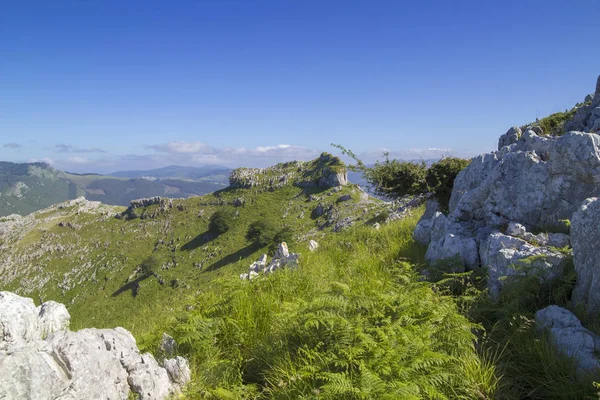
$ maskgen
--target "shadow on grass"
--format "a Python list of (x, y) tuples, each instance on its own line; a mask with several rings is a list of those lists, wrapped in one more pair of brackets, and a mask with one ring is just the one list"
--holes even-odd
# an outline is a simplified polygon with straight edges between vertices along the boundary
[(246, 258), (260, 248), (254, 244), (251, 244), (233, 253), (226, 256), (220, 260), (209, 266), (204, 272), (213, 271), (218, 269), (224, 266), (238, 261), (242, 259)]
[(134, 298), (137, 296), (140, 282), (141, 282), (149, 278), (150, 277), (154, 275), (152, 274), (147, 274), (132, 281), (128, 283), (127, 283), (120, 288), (111, 295), (112, 297), (116, 297), (123, 293), (131, 289), (131, 293)]
[(191, 251), (210, 242), (213, 238), (209, 231), (207, 231), (201, 234), (200, 234), (196, 237), (187, 243), (182, 246), (181, 249), (183, 251)]

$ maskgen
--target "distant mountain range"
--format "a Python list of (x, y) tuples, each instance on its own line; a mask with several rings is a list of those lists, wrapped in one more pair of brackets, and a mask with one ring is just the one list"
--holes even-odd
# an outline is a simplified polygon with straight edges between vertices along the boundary
[(187, 167), (174, 166), (144, 171), (121, 171), (109, 175), (69, 173), (55, 169), (44, 163), (22, 163), (0, 162), (0, 216), (15, 214), (25, 215), (63, 201), (83, 196), (89, 200), (100, 201), (105, 204), (127, 206), (133, 199), (158, 196), (177, 198), (183, 198), (210, 193), (228, 186), (228, 179), (231, 169), (217, 166)]
[(110, 174), (108, 176), (124, 178), (139, 178), (143, 177), (166, 178), (171, 178), (195, 180), (212, 180), (221, 182), (228, 179), (231, 169), (222, 166), (210, 165), (198, 167), (189, 167), (173, 165), (157, 169), (147, 170), (119, 171)]

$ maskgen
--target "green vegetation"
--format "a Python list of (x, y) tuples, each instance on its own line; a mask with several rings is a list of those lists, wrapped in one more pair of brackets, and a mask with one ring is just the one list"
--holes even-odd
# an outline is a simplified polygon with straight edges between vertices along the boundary
[(573, 118), (578, 108), (585, 105), (589, 105), (591, 103), (578, 103), (570, 110), (566, 110), (563, 112), (557, 112), (543, 118), (536, 120), (536, 122), (525, 125), (520, 128), (523, 130), (527, 129), (533, 126), (537, 126), (541, 128), (544, 135), (560, 136), (566, 133), (565, 130), (565, 124)]
[(156, 327), (142, 342), (153, 350), (161, 333), (166, 330), (180, 342), (180, 351), (191, 357), (196, 373), (194, 382), (188, 389), (190, 398), (298, 399), (303, 398), (344, 399), (403, 398), (469, 399), (492, 394), (497, 384), (492, 365), (481, 363), (475, 351), (473, 331), (476, 327), (459, 314), (453, 299), (436, 294), (426, 282), (420, 282), (411, 265), (399, 259), (423, 260), (423, 249), (412, 241), (411, 232), (419, 216), (415, 213), (410, 219), (384, 226), (378, 232), (366, 226), (324, 238), (317, 253), (303, 252), (301, 269), (282, 271), (254, 281), (241, 281), (236, 276), (219, 279), (193, 299), (194, 311), (180, 317), (173, 317)]
[(364, 177), (377, 194), (390, 198), (396, 198), (408, 195), (416, 195), (428, 192), (432, 193), (438, 201), (443, 211), (447, 212), (454, 181), (459, 172), (463, 170), (469, 164), (470, 160), (453, 157), (445, 157), (428, 168), (424, 161), (417, 162), (389, 159), (389, 153), (384, 153), (384, 161), (377, 161), (372, 167), (368, 167), (351, 151), (340, 145), (331, 144), (356, 161), (356, 165), (348, 166), (353, 170), (362, 172)]
[(232, 225), (234, 224), (235, 212), (231, 209), (225, 208), (227, 209), (221, 209), (217, 211), (210, 217), (209, 226), (208, 228), (210, 233), (216, 236), (222, 235), (231, 229)]
[(438, 201), (443, 212), (448, 212), (448, 206), (452, 192), (454, 182), (459, 172), (466, 168), (470, 161), (470, 160), (454, 157), (446, 157), (431, 165), (431, 166), (427, 171), (426, 180), (428, 188), (434, 195)]
[(263, 247), (268, 245), (272, 243), (276, 233), (277, 233), (277, 229), (275, 225), (269, 221), (265, 220), (258, 220), (251, 223), (246, 234), (246, 239), (254, 244), (258, 247)]

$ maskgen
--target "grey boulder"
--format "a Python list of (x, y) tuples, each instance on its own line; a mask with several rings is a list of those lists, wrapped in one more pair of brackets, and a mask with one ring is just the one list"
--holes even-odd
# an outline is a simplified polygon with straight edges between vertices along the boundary
[(577, 366), (577, 370), (579, 374), (596, 373), (600, 370), (600, 362), (595, 355), (600, 351), (600, 337), (599, 337), (583, 327), (575, 315), (569, 311), (556, 305), (552, 305), (536, 312), (535, 317), (536, 326), (540, 332), (547, 332), (550, 339), (556, 348), (558, 352), (574, 360)]

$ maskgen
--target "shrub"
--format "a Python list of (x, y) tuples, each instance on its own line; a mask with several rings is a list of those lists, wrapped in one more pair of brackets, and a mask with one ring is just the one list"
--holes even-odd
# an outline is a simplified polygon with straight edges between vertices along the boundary
[(458, 173), (469, 164), (470, 160), (454, 157), (446, 157), (435, 163), (428, 169), (424, 161), (417, 162), (389, 159), (389, 153), (384, 153), (385, 160), (383, 162), (377, 161), (374, 166), (368, 167), (351, 151), (340, 145), (331, 144), (335, 147), (340, 149), (342, 153), (348, 155), (356, 161), (356, 165), (347, 167), (354, 171), (362, 172), (364, 177), (373, 188), (375, 193), (390, 198), (396, 198), (408, 195), (416, 195), (432, 191), (446, 213), (449, 201), (452, 192), (454, 181)]
[(254, 244), (259, 247), (263, 247), (268, 245), (272, 243), (274, 238), (277, 233), (276, 227), (270, 222), (265, 220), (259, 220), (250, 224), (246, 234), (246, 239)]
[(143, 260), (141, 264), (139, 266), (140, 275), (142, 276), (146, 276), (153, 275), (155, 272), (159, 267), (159, 263), (157, 259), (153, 256), (150, 256)]
[(431, 166), (427, 171), (426, 180), (429, 191), (433, 192), (434, 196), (438, 201), (443, 212), (448, 212), (448, 207), (455, 179), (459, 172), (463, 170), (469, 164), (470, 160), (454, 157), (445, 157)]
[(210, 217), (209, 226), (209, 232), (214, 235), (218, 236), (226, 232), (230, 229), (233, 224), (234, 218), (234, 212), (229, 209), (222, 209), (217, 211)]
[(367, 169), (364, 174), (365, 178), (374, 188), (376, 193), (388, 197), (401, 197), (407, 195), (416, 195), (427, 191), (426, 175), (427, 169), (425, 162), (413, 162), (401, 161), (394, 159), (390, 160), (386, 153), (384, 162), (376, 162), (374, 166)]

